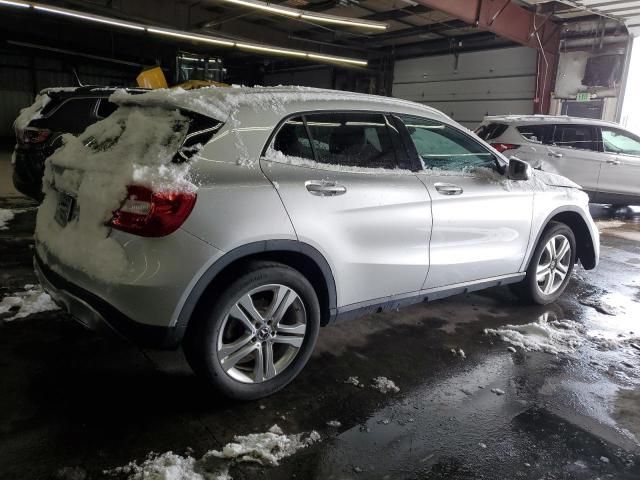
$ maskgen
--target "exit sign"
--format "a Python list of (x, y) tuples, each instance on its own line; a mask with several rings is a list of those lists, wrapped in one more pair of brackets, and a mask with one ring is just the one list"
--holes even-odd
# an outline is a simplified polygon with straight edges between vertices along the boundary
[(579, 102), (583, 102), (590, 101), (591, 99), (591, 94), (587, 92), (581, 92), (576, 94), (576, 100)]

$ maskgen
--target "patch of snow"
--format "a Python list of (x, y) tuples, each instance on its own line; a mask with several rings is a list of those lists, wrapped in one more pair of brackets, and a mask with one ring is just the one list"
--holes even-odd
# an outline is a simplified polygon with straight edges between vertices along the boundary
[(33, 120), (40, 118), (42, 109), (48, 104), (51, 99), (46, 93), (46, 90), (37, 95), (33, 104), (28, 107), (21, 109), (19, 114), (14, 123), (14, 128), (21, 130), (25, 129), (29, 124)]
[(373, 175), (414, 175), (412, 171), (403, 169), (371, 168), (323, 163), (312, 160), (299, 157), (288, 156), (279, 151), (269, 147), (262, 158), (268, 161), (316, 169), (322, 170), (335, 171), (345, 173), (372, 174)]
[(455, 348), (451, 348), (450, 351), (451, 352), (453, 356), (458, 356), (462, 358), (462, 359), (466, 359), (466, 355), (464, 351), (460, 348), (456, 349)]
[(14, 217), (14, 211), (9, 209), (0, 209), (0, 230), (6, 230), (9, 228), (7, 225)]
[(605, 463), (609, 463), (610, 461), (608, 457), (602, 456), (601, 455), (600, 460), (601, 462)]
[(508, 325), (495, 329), (485, 329), (485, 333), (498, 336), (504, 341), (527, 351), (540, 351), (553, 354), (573, 352), (579, 346), (584, 343), (584, 337), (578, 333), (584, 333), (584, 327), (579, 323), (567, 320), (562, 321), (554, 320), (549, 321), (547, 316), (543, 315), (535, 322), (522, 325)]
[[(80, 135), (63, 134), (63, 146), (46, 160), (43, 182), (44, 200), (38, 211), (36, 223), (36, 237), (52, 255), (65, 264), (103, 281), (112, 282), (125, 273), (128, 265), (124, 250), (118, 242), (109, 236), (110, 228), (106, 225), (127, 195), (127, 186), (133, 184), (148, 186), (157, 191), (168, 189), (179, 191), (193, 191), (196, 187), (188, 179), (190, 162), (178, 165), (171, 162), (186, 133), (187, 119), (177, 111), (157, 108), (121, 107), (108, 117), (90, 126)], [(74, 196), (79, 214), (63, 227), (54, 220), (60, 192)]]
[(507, 350), (512, 353), (516, 353), (518, 351), (513, 347), (509, 346), (508, 348), (507, 346)]
[(486, 449), (487, 447), (487, 445), (481, 442), (477, 444), (479, 445), (478, 446), (483, 449)]
[(277, 466), (279, 461), (319, 441), (321, 436), (313, 430), (309, 435), (297, 434), (287, 435), (275, 424), (266, 433), (258, 433), (235, 437), (233, 442), (226, 444), (221, 451), (210, 450), (197, 460), (189, 454), (182, 456), (169, 451), (159, 455), (151, 453), (143, 463), (131, 462), (124, 466), (104, 471), (105, 474), (118, 475), (127, 475), (127, 480), (233, 480), (229, 474), (229, 461), (242, 462), (254, 462), (262, 465)]
[(612, 229), (619, 228), (625, 225), (625, 222), (617, 220), (596, 220), (595, 222), (600, 232), (602, 232), (607, 229)]
[(40, 286), (29, 285), (25, 285), (25, 291), (21, 292), (16, 292), (12, 295), (4, 297), (0, 302), (0, 315), (10, 312), (17, 308), (17, 310), (12, 316), (2, 319), (6, 322), (24, 318), (37, 313), (55, 310), (59, 309), (48, 294), (43, 291)]
[(391, 392), (399, 392), (400, 390), (394, 382), (386, 377), (382, 376), (379, 376), (373, 379), (374, 384), (370, 385), (375, 389), (384, 394)]
[(256, 112), (265, 111), (273, 111), (284, 114), (286, 105), (296, 102), (325, 101), (364, 101), (369, 103), (394, 104), (403, 105), (430, 112), (444, 119), (449, 119), (446, 115), (439, 111), (428, 106), (404, 100), (387, 97), (332, 90), (320, 89), (302, 86), (287, 86), (259, 87), (231, 88), (210, 87), (193, 90), (185, 90), (181, 88), (163, 89), (156, 89), (140, 94), (130, 94), (125, 89), (118, 90), (111, 95), (109, 99), (112, 103), (123, 104), (130, 104), (184, 108), (223, 121), (232, 121), (241, 106), (248, 106)]
[(357, 376), (350, 376), (343, 382), (346, 384), (350, 384), (360, 388), (364, 387), (364, 384), (362, 384)]
[(342, 426), (341, 422), (337, 420), (330, 420), (332, 421), (328, 421), (327, 424), (328, 426), (334, 428), (338, 428)]

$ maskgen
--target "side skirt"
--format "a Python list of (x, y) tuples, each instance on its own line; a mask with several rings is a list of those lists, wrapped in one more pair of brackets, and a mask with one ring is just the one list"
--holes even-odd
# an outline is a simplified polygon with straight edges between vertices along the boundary
[(460, 294), (464, 294), (496, 286), (500, 286), (521, 282), (527, 273), (523, 272), (516, 274), (490, 278), (474, 282), (456, 284), (413, 292), (408, 294), (401, 294), (349, 305), (338, 308), (338, 312), (333, 323), (338, 323), (354, 319), (369, 314), (396, 310), (414, 304), (433, 301)]

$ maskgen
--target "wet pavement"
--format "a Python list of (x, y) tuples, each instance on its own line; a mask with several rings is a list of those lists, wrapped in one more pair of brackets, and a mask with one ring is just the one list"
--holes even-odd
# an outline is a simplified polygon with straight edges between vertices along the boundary
[[(101, 471), (146, 458), (148, 452), (191, 452), (196, 458), (233, 440), (233, 436), (266, 431), (275, 423), (288, 433), (319, 431), (322, 441), (282, 461), (277, 468), (249, 464), (231, 465), (233, 479), (348, 479), (640, 479), (640, 279), (640, 212), (593, 208), (603, 230), (601, 266), (595, 271), (577, 270), (567, 292), (559, 302), (545, 307), (519, 305), (507, 288), (498, 288), (361, 319), (322, 330), (315, 354), (299, 378), (284, 391), (259, 402), (235, 403), (216, 398), (188, 369), (181, 352), (151, 352), (86, 331), (60, 312), (46, 312), (10, 322), (0, 320), (0, 479), (111, 478)], [(0, 230), (0, 298), (23, 289), (24, 284), (36, 283), (31, 268), (31, 237), (35, 213), (28, 201), (0, 198), (0, 208), (21, 208), (7, 230)], [(542, 321), (578, 321), (583, 342), (571, 353), (554, 355), (515, 348), (483, 330)], [(390, 377), (400, 388), (400, 392), (383, 394), (370, 387), (374, 376)], [(365, 387), (344, 383), (349, 376), (357, 376)], [(329, 420), (339, 420), (341, 427), (328, 427)], [(450, 351), (463, 349), (465, 357)]]

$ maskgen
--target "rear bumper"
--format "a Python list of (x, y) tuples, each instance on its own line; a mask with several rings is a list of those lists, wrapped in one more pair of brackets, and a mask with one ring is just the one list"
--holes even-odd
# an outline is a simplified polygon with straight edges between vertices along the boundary
[(65, 310), (78, 322), (89, 329), (103, 333), (120, 336), (140, 346), (164, 349), (173, 349), (178, 347), (182, 339), (184, 330), (176, 327), (165, 327), (143, 324), (136, 322), (96, 295), (68, 281), (46, 266), (36, 253), (34, 260), (34, 268), (38, 279), (43, 288), (61, 308)]

